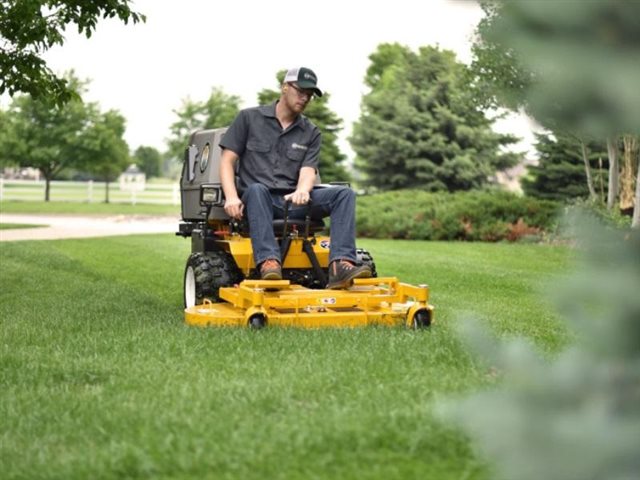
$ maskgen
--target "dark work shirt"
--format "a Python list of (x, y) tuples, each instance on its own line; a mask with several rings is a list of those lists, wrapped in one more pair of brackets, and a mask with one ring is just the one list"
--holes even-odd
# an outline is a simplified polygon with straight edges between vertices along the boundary
[(238, 173), (241, 190), (254, 183), (262, 183), (271, 190), (294, 190), (297, 185), (300, 169), (304, 167), (311, 167), (318, 170), (321, 135), (319, 129), (305, 116), (301, 115), (284, 131), (275, 114), (275, 103), (268, 105), (242, 110), (225, 133), (220, 143), (222, 148), (231, 150), (239, 156), (239, 168)]

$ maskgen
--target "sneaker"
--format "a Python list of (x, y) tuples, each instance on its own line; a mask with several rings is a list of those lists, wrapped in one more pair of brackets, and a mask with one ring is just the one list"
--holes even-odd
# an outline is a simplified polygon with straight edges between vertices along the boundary
[(354, 279), (359, 278), (370, 278), (372, 275), (371, 269), (368, 265), (356, 266), (351, 262), (347, 260), (339, 260), (331, 263), (329, 269), (329, 280), (327, 286), (328, 289), (340, 289), (347, 288), (352, 285)]
[(266, 259), (261, 265), (260, 270), (261, 280), (282, 280), (282, 272), (280, 264), (277, 260), (273, 259)]

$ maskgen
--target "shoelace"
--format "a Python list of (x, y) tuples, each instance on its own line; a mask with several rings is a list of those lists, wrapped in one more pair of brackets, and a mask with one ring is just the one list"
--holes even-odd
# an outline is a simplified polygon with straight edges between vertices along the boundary
[(340, 261), (336, 263), (334, 271), (337, 273), (338, 266), (347, 270), (351, 270), (357, 267), (350, 262), (345, 260), (340, 260)]

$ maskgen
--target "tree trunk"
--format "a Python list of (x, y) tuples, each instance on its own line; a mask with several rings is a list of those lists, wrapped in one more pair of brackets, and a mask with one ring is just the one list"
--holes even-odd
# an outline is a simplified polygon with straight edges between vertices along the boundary
[(580, 142), (583, 160), (584, 162), (587, 181), (590, 197), (591, 200), (596, 200), (597, 196), (593, 183), (590, 165), (588, 159), (586, 146), (583, 140), (580, 138)]
[(110, 183), (107, 179), (105, 182), (105, 203), (110, 203), (109, 196), (109, 185)]
[(638, 167), (638, 172), (636, 180), (635, 203), (632, 221), (632, 228), (640, 228), (640, 163)]
[(611, 210), (615, 205), (619, 189), (619, 171), (616, 140), (615, 138), (607, 137), (607, 146), (609, 162), (608, 194), (607, 197), (607, 209)]
[(623, 138), (624, 149), (621, 163), (619, 183), (620, 189), (619, 199), (620, 211), (624, 213), (630, 213), (634, 207), (634, 186), (638, 161), (638, 140), (635, 135), (625, 134)]
[(600, 156), (598, 159), (598, 172), (599, 190), (600, 188), (599, 195), (599, 202), (605, 203), (604, 202), (604, 191), (603, 170), (603, 166), (602, 159)]
[(45, 202), (49, 202), (50, 200), (50, 187), (51, 177), (48, 175), (44, 175), (45, 177)]

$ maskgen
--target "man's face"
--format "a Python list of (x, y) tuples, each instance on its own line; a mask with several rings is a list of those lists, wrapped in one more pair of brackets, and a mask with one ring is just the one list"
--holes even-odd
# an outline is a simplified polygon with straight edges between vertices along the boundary
[(288, 83), (285, 87), (285, 97), (288, 107), (296, 113), (302, 113), (308, 104), (314, 97), (314, 91), (303, 89), (294, 83)]

